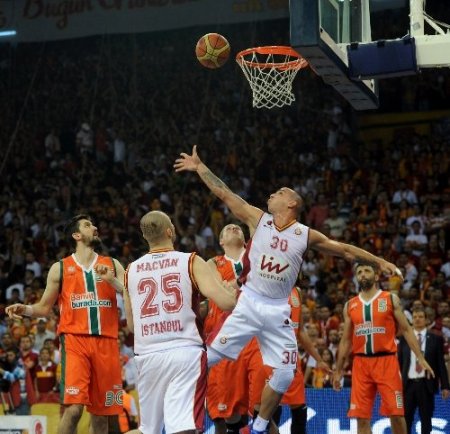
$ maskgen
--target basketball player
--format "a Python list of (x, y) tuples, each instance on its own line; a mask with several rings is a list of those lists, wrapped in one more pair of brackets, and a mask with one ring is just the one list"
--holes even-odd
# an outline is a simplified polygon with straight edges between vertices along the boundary
[[(208, 371), (208, 383), (206, 399), (208, 413), (215, 426), (215, 433), (220, 434), (225, 434), (226, 432), (238, 434), (240, 428), (247, 424), (242, 422), (243, 416), (247, 415), (248, 409), (248, 375), (244, 354), (235, 361), (223, 360)], [(218, 273), (219, 278), (227, 281), (238, 289), (237, 280), (243, 268), (242, 257), (245, 251), (245, 239), (241, 228), (235, 224), (228, 224), (221, 231), (219, 235), (219, 243), (225, 253), (210, 259), (207, 263), (212, 269), (214, 273)], [(207, 315), (204, 322), (204, 331), (206, 338), (223, 319), (224, 312), (212, 301), (207, 300)]]
[[(32, 305), (14, 304), (5, 310), (12, 319), (23, 316), (36, 317), (47, 317), (57, 299), (60, 312), (60, 318), (58, 329), (61, 345), (62, 368), (61, 377), (61, 400), (66, 407), (58, 428), (58, 434), (74, 434), (85, 405), (91, 414), (91, 433), (108, 434), (108, 415), (121, 414), (122, 398), (121, 369), (117, 341), (119, 323), (116, 294), (123, 291), (124, 270), (121, 264), (115, 259), (98, 255), (95, 250), (101, 242), (96, 228), (88, 215), (76, 215), (67, 225), (66, 234), (75, 248), (75, 253), (52, 265), (49, 271), (45, 292), (39, 302)], [(105, 376), (105, 366), (109, 374)]]
[(383, 272), (401, 274), (395, 265), (354, 246), (331, 240), (321, 233), (302, 224), (296, 220), (303, 203), (301, 197), (292, 189), (284, 187), (269, 196), (268, 203), (269, 214), (251, 205), (232, 191), (201, 162), (195, 145), (191, 156), (183, 152), (174, 165), (176, 171), (195, 171), (215, 195), (225, 203), (234, 215), (248, 226), (252, 240), (248, 243), (244, 260), (244, 269), (240, 278), (243, 284), (242, 291), (235, 309), (226, 320), (218, 333), (211, 335), (208, 341), (208, 359), (211, 366), (225, 357), (236, 359), (243, 347), (253, 336), (257, 336), (265, 365), (273, 367), (273, 374), (262, 395), (260, 412), (252, 427), (252, 433), (266, 432), (271, 417), (294, 377), (298, 350), (295, 335), (290, 319), (290, 310), (288, 298), (297, 278), (307, 248), (312, 248), (326, 254), (342, 257), (349, 261), (362, 260), (379, 265)]
[(396, 295), (378, 288), (378, 269), (375, 265), (362, 262), (355, 266), (356, 277), (361, 293), (349, 300), (344, 307), (344, 329), (338, 351), (338, 356), (335, 374), (333, 380), (333, 389), (340, 390), (344, 360), (352, 350), (354, 357), (352, 369), (352, 383), (350, 407), (347, 416), (357, 418), (357, 434), (371, 434), (370, 420), (375, 396), (378, 390), (381, 396), (380, 415), (390, 417), (392, 434), (406, 434), (406, 426), (404, 415), (402, 384), (400, 369), (397, 357), (397, 345), (395, 341), (397, 329), (401, 332), (423, 368), (430, 375), (434, 377), (434, 373), (421, 352), (417, 339), (402, 310), (399, 299)]
[[(291, 434), (306, 434), (307, 414), (307, 409), (305, 395), (304, 378), (301, 365), (301, 359), (297, 357), (297, 369), (293, 380), (283, 397), (280, 404), (289, 406), (291, 410)], [(322, 359), (313, 343), (303, 329), (301, 294), (299, 289), (296, 285), (292, 290), (288, 300), (291, 307), (291, 317), (292, 323), (297, 339), (298, 345), (300, 346), (317, 361), (317, 366), (325, 370), (330, 374), (332, 373), (328, 366)], [(268, 366), (263, 366), (259, 373), (255, 387), (260, 398), (265, 385), (270, 379), (273, 370)], [(260, 408), (260, 399), (256, 404), (256, 409)], [(277, 426), (280, 420), (275, 420)]]
[(152, 211), (142, 217), (140, 224), (143, 235), (149, 245), (149, 252), (129, 265), (127, 271), (124, 298), (127, 321), (135, 335), (134, 350), (136, 354), (135, 359), (139, 374), (137, 387), (140, 401), (141, 417), (139, 432), (146, 434), (161, 434), (163, 427), (168, 434), (179, 433), (193, 433), (203, 428), (207, 367), (206, 354), (200, 328), (201, 324), (199, 312), (201, 294), (213, 301), (223, 310), (232, 310), (236, 301), (235, 290), (217, 279), (204, 260), (196, 255), (174, 251), (175, 229), (170, 219), (164, 212)]

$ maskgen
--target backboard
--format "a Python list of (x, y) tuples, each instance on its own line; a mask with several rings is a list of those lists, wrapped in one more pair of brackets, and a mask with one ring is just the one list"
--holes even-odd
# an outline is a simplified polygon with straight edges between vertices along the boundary
[(378, 107), (378, 101), (376, 81), (372, 80), (355, 81), (349, 78), (349, 67), (347, 55), (347, 47), (350, 43), (371, 41), (370, 17), (369, 0), (290, 0), (290, 30), (291, 46), (295, 49), (307, 60), (314, 71), (328, 84), (332, 85), (357, 110), (363, 110), (374, 109)]

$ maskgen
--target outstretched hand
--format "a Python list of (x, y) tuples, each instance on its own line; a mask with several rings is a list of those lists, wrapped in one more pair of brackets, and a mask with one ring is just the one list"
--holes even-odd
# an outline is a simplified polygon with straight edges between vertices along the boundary
[(396, 276), (400, 277), (402, 281), (404, 280), (403, 276), (399, 268), (394, 264), (387, 261), (384, 261), (380, 266), (380, 271), (384, 274), (391, 276)]
[(197, 153), (197, 145), (193, 145), (192, 156), (185, 153), (181, 153), (179, 158), (175, 161), (174, 167), (176, 172), (187, 171), (196, 171), (201, 161)]
[(5, 312), (11, 319), (21, 319), (26, 312), (26, 306), (23, 304), (17, 303), (6, 307)]

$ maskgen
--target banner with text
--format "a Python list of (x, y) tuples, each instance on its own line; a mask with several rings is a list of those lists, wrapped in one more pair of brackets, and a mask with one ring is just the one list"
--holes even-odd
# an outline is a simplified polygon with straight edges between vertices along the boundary
[(0, 31), (14, 30), (18, 33), (13, 39), (19, 42), (26, 42), (75, 38), (103, 34), (137, 33), (166, 30), (199, 25), (210, 25), (213, 32), (218, 25), (283, 18), (289, 15), (289, 0), (0, 0)]
[[(307, 432), (314, 434), (357, 434), (357, 420), (353, 418), (351, 419), (347, 417), (347, 412), (350, 400), (350, 389), (344, 389), (340, 392), (336, 392), (330, 389), (312, 389), (308, 388), (306, 391), (306, 400), (308, 408), (307, 419)], [(435, 400), (435, 409), (432, 421), (432, 434), (446, 434), (450, 433), (450, 408), (448, 402), (443, 400), (440, 395), (436, 395)], [(381, 416), (379, 413), (380, 401), (378, 396), (374, 406), (371, 428), (373, 434), (391, 434), (390, 423), (389, 418)], [(290, 434), (290, 427), (291, 423), (290, 414), (290, 409), (284, 405), (280, 423), (280, 434)], [(411, 434), (421, 434), (420, 422), (417, 418), (417, 413)], [(214, 434), (214, 427), (209, 418), (206, 422), (206, 427), (205, 434)]]

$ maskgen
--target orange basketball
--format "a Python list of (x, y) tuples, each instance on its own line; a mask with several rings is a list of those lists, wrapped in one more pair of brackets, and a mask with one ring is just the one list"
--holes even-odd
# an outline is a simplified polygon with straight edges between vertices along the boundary
[(196, 56), (200, 63), (207, 68), (214, 69), (221, 67), (228, 59), (230, 52), (230, 46), (225, 37), (217, 33), (208, 33), (199, 39), (196, 46)]

